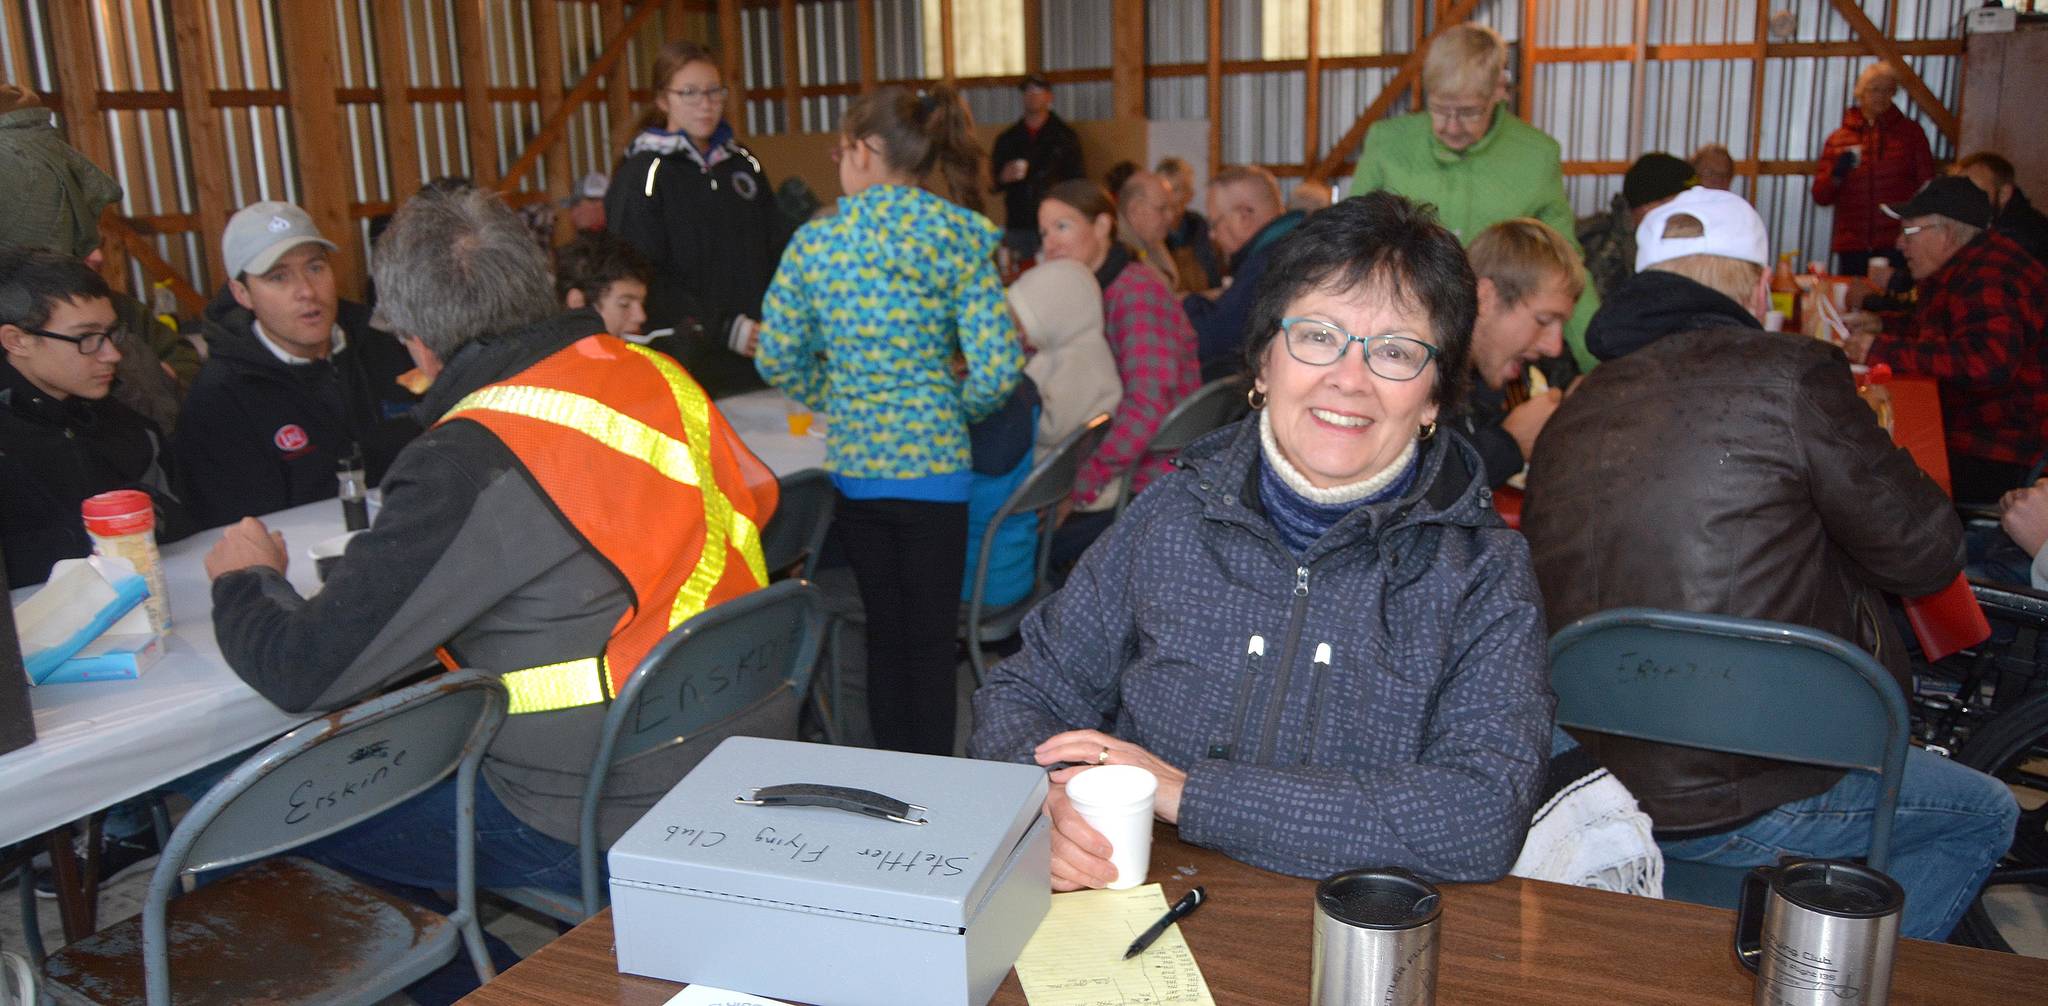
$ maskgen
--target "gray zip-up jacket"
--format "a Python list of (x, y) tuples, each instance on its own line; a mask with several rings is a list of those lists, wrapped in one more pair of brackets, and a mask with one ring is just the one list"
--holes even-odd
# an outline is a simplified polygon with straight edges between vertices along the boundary
[[(383, 482), (384, 506), (373, 527), (353, 540), (316, 595), (305, 599), (277, 572), (259, 566), (222, 575), (212, 586), (214, 630), (229, 664), (246, 682), (279, 708), (295, 712), (340, 708), (434, 666), (436, 647), (445, 646), (461, 665), (499, 673), (600, 654), (633, 598), (631, 585), (613, 563), (580, 536), (508, 447), (481, 424), (465, 419), (433, 425), (469, 392), (514, 376), (603, 326), (596, 313), (581, 309), (506, 335), (480, 338), (457, 351), (425, 396), (418, 413), (427, 430), (399, 453)], [(576, 843), (580, 805), (608, 704), (510, 716), (481, 763), (483, 780), (520, 821), (563, 842)], [(795, 729), (796, 702), (786, 690), (692, 736), (689, 742), (653, 750), (618, 765), (608, 777), (599, 817), (600, 840), (607, 846), (724, 737), (733, 734), (786, 735)]]
[(1487, 881), (1506, 874), (1519, 850), (1545, 775), (1554, 702), (1548, 683), (1544, 619), (1526, 545), (1492, 511), (1475, 450), (1448, 430), (1425, 443), (1415, 488), (1399, 500), (1359, 507), (1298, 557), (1286, 548), (1256, 502), (1259, 439), (1253, 418), (1199, 440), (1086, 554), (1065, 587), (1025, 619), (1022, 651), (995, 667), (974, 700), (973, 757), (1025, 762), (1048, 735), (1093, 727), (1139, 745), (1188, 773), (1178, 818), (1181, 838), (1263, 868), (1313, 878), (1360, 866), (1401, 866), (1441, 881)]

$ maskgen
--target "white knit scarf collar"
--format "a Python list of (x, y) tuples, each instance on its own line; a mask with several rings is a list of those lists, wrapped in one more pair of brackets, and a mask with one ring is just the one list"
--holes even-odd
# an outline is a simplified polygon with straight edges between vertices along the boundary
[(1398, 456), (1384, 468), (1363, 480), (1345, 485), (1325, 489), (1316, 487), (1285, 458), (1274, 437), (1270, 421), (1270, 410), (1261, 409), (1259, 413), (1259, 427), (1261, 443), (1266, 462), (1291, 490), (1310, 502), (1322, 505), (1333, 505), (1353, 502), (1371, 496), (1391, 484), (1405, 472), (1418, 448), (1418, 441), (1411, 438)]

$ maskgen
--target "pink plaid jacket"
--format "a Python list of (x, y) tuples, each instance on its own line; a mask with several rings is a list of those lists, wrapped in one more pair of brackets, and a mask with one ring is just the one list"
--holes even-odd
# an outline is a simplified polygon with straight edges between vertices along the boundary
[[(1138, 460), (1166, 414), (1201, 386), (1196, 334), (1166, 280), (1151, 267), (1131, 259), (1104, 288), (1105, 337), (1117, 366), (1124, 392), (1101, 445), (1083, 467), (1076, 483), (1076, 495), (1082, 504), (1090, 503)], [(1141, 490), (1156, 476), (1171, 469), (1169, 456), (1147, 461), (1135, 475), (1134, 490)]]

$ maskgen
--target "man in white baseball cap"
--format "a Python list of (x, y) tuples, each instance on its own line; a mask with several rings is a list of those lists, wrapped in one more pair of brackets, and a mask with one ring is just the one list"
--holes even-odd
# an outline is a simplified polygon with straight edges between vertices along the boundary
[(230, 219), (220, 243), (227, 281), (204, 314), (210, 357), (188, 396), (175, 447), (188, 479), (188, 505), (202, 526), (216, 525), (336, 495), (336, 463), (360, 448), (372, 483), (419, 428), (407, 413), (418, 397), (396, 382), (412, 365), (403, 348), (387, 334), (371, 328), (368, 308), (340, 298), (332, 254), (338, 246), (321, 234), (305, 210), (289, 203), (266, 200), (243, 208)]
[(575, 193), (564, 202), (573, 228), (579, 233), (592, 233), (606, 231), (606, 220), (604, 198), (609, 186), (609, 176), (602, 172), (593, 171), (586, 174), (578, 183)]
[[(1878, 657), (1902, 687), (1911, 678), (1882, 594), (1931, 594), (1951, 583), (1961, 568), (1962, 531), (1948, 498), (1889, 437), (1857, 394), (1842, 352), (1823, 341), (1762, 329), (1770, 246), (1761, 219), (1748, 203), (1726, 191), (1694, 188), (1650, 213), (1637, 231), (1639, 273), (1608, 297), (1588, 328), (1587, 345), (1605, 362), (1578, 384), (1542, 431), (1531, 458), (1523, 521), (1551, 630), (1606, 609), (1637, 606), (1738, 616), (1804, 625), (1849, 641)], [(1868, 817), (1880, 794), (1876, 776), (1596, 734), (1580, 733), (1582, 744), (1631, 791), (1650, 818), (1673, 879), (1693, 865), (1745, 868), (1775, 862), (1781, 854), (1848, 859), (1868, 852)], [(2003, 783), (1947, 759), (1912, 748), (1901, 777), (1888, 872), (1907, 892), (1901, 935), (1938, 940), (1946, 937), (2011, 839), (2018, 808)], [(1755, 710), (1702, 706), (1697, 716), (1742, 718)]]

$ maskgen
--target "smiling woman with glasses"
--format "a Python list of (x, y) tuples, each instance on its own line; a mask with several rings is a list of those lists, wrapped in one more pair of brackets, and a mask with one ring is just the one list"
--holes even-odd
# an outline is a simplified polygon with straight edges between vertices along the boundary
[[(1507, 45), (1495, 31), (1480, 25), (1463, 24), (1445, 31), (1430, 44), (1421, 75), (1425, 100), (1419, 111), (1375, 123), (1368, 133), (1352, 183), (1353, 196), (1382, 189), (1436, 207), (1441, 222), (1466, 244), (1492, 225), (1516, 218), (1534, 218), (1562, 236), (1577, 253), (1574, 217), (1563, 188), (1559, 144), (1515, 115), (1507, 99)], [(1599, 300), (1589, 283), (1581, 286), (1563, 338), (1581, 368), (1590, 370), (1596, 361), (1583, 351), (1583, 330)]]
[(762, 298), (794, 226), (778, 210), (765, 171), (754, 155), (738, 142), (725, 116), (730, 90), (723, 82), (716, 56), (696, 43), (673, 41), (662, 47), (651, 74), (655, 95), (621, 164), (615, 169), (605, 199), (607, 229), (633, 246), (656, 272), (645, 302), (645, 331), (673, 330), (673, 335), (655, 339), (651, 345), (676, 357), (714, 398), (763, 387), (752, 362)]
[(1521, 848), (1552, 741), (1544, 627), (1526, 545), (1493, 513), (1476, 450), (1437, 420), (1459, 406), (1477, 305), (1476, 280), (1457, 241), (1424, 207), (1378, 192), (1316, 213), (1280, 242), (1257, 290), (1247, 347), (1253, 415), (1182, 450), (1177, 469), (1153, 482), (1086, 553), (1064, 586), (1024, 620), (1020, 653), (995, 667), (975, 699), (971, 756), (1056, 766), (1046, 809), (1053, 822), (1052, 883), (1057, 890), (1105, 886), (1115, 875), (1103, 837), (1070, 808), (1064, 787), (1083, 765), (1139, 765), (1157, 778), (1155, 817), (1178, 826), (1181, 838), (1266, 869), (1310, 878), (1369, 864), (1397, 865), (1438, 880), (1486, 881), (1506, 873)]

